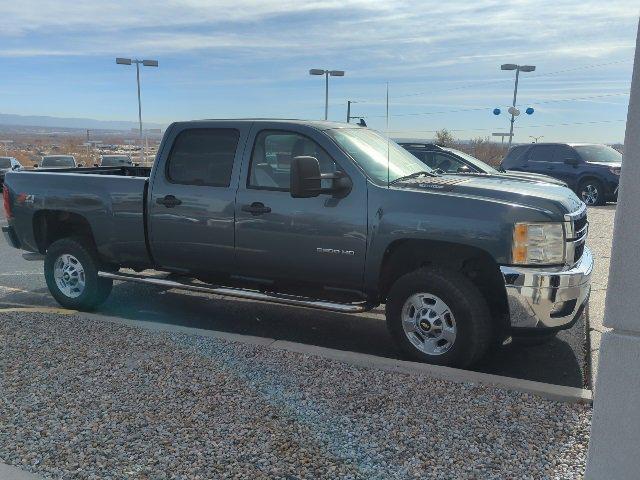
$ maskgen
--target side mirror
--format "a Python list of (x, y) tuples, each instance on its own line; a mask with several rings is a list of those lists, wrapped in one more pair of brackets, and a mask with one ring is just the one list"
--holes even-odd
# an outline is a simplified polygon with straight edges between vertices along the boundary
[(290, 193), (292, 198), (306, 198), (315, 197), (319, 195), (321, 191), (321, 179), (319, 163), (315, 157), (307, 156), (298, 156), (291, 159), (290, 172)]
[(470, 172), (470, 168), (466, 165), (462, 165), (464, 166), (460, 166), (457, 170), (458, 173), (468, 173)]
[(77, 168), (81, 168), (85, 166), (86, 165), (82, 162), (81, 162), (77, 164)]
[(36, 162), (36, 164), (34, 164), (33, 168), (35, 169), (39, 168), (39, 166)]
[(566, 158), (564, 161), (565, 164), (573, 166), (577, 166), (579, 163), (578, 159), (574, 158)]
[(12, 168), (12, 170), (18, 170), (20, 169), (20, 165), (13, 165)]

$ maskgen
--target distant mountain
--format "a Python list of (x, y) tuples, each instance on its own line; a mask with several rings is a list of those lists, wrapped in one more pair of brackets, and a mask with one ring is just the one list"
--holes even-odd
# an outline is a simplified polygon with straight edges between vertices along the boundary
[[(47, 116), (29, 116), (13, 114), (4, 114), (0, 113), (0, 125), (21, 126), (52, 128), (77, 129), (116, 130), (130, 130), (138, 127), (138, 123), (129, 121), (112, 121), (98, 120), (86, 118), (66, 118)], [(144, 128), (149, 129), (164, 128), (162, 124), (148, 123), (144, 122)]]

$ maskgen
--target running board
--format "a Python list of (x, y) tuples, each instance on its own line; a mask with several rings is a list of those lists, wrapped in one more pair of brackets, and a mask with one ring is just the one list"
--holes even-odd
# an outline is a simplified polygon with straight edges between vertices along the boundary
[(230, 297), (287, 305), (325, 310), (343, 313), (361, 313), (369, 310), (373, 307), (365, 302), (353, 303), (338, 303), (299, 296), (264, 292), (253, 290), (228, 287), (210, 286), (203, 284), (185, 283), (165, 278), (116, 272), (116, 273), (100, 271), (97, 276), (115, 280), (149, 284), (159, 286), (207, 293)]

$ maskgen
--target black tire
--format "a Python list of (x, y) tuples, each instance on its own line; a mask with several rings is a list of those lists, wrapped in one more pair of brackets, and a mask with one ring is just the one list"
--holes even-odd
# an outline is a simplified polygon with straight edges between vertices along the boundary
[[(45, 280), (52, 295), (60, 305), (66, 308), (84, 311), (89, 311), (94, 309), (105, 301), (111, 292), (113, 281), (110, 279), (98, 278), (100, 264), (97, 253), (91, 243), (80, 237), (69, 237), (54, 242), (47, 250), (44, 265)], [(70, 296), (61, 290), (54, 277), (55, 264), (61, 256), (66, 254), (74, 256), (83, 269), (85, 285), (80, 294), (75, 297)]]
[[(590, 206), (600, 206), (605, 204), (605, 194), (602, 182), (596, 179), (586, 179), (580, 182), (577, 193), (581, 200)], [(592, 201), (593, 195), (593, 191), (597, 192), (596, 198)], [(590, 189), (592, 189), (590, 194), (589, 195)]]
[(520, 346), (529, 347), (533, 347), (543, 345), (551, 341), (556, 338), (556, 332), (551, 333), (531, 335), (519, 337), (513, 336), (513, 343)]
[[(412, 359), (428, 363), (456, 367), (467, 367), (476, 362), (485, 354), (493, 340), (493, 331), (491, 318), (488, 307), (482, 295), (473, 283), (459, 272), (436, 268), (422, 268), (399, 277), (392, 287), (387, 298), (386, 310), (387, 326), (401, 352)], [(456, 336), (448, 351), (437, 355), (428, 354), (421, 351), (412, 344), (402, 326), (402, 309), (408, 299), (414, 294), (424, 292), (435, 295), (446, 303), (454, 317), (457, 331)]]

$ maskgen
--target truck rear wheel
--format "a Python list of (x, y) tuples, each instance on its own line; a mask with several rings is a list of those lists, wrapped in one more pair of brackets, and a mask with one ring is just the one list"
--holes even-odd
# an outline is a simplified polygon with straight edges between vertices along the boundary
[(386, 311), (387, 325), (400, 350), (412, 359), (434, 364), (458, 367), (467, 367), (481, 358), (489, 347), (493, 337), (491, 320), (489, 310), (483, 297), (473, 283), (460, 273), (438, 268), (421, 268), (399, 278), (392, 287), (387, 298)]
[(52, 295), (60, 305), (66, 308), (80, 310), (92, 310), (104, 302), (109, 295), (113, 284), (112, 279), (98, 278), (99, 262), (97, 253), (90, 243), (79, 237), (72, 237), (58, 240), (49, 247), (46, 254), (44, 265), (45, 280)]

